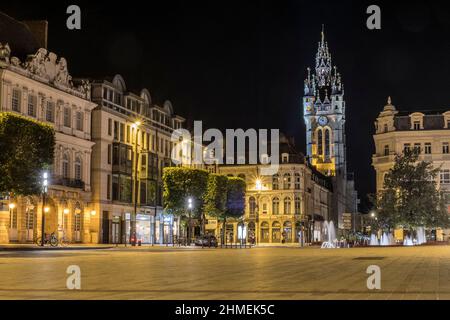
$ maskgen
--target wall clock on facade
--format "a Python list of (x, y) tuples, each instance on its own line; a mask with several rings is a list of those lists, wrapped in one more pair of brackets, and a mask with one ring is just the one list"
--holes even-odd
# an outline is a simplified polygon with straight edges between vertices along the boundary
[(328, 118), (325, 116), (320, 116), (318, 119), (318, 121), (319, 125), (324, 126), (328, 123)]

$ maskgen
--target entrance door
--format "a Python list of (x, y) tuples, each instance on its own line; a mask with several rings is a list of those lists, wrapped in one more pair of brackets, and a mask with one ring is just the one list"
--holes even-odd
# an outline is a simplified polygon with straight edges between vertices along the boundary
[(74, 241), (76, 242), (80, 242), (81, 240), (81, 213), (79, 212), (74, 214)]
[(10, 222), (9, 227), (10, 225), (9, 232), (9, 240), (10, 242), (14, 242), (18, 241), (18, 232), (17, 227), (18, 225), (17, 208), (13, 208), (15, 209), (10, 209)]
[(118, 219), (118, 221), (113, 220), (112, 224), (111, 225), (111, 231), (112, 243), (116, 244), (120, 243), (120, 219)]
[(109, 243), (110, 229), (109, 211), (103, 211), (102, 228), (102, 242), (105, 244)]
[(26, 219), (25, 223), (26, 229), (26, 241), (30, 242), (34, 240), (34, 234), (35, 216), (35, 212), (34, 208), (28, 208), (26, 212)]

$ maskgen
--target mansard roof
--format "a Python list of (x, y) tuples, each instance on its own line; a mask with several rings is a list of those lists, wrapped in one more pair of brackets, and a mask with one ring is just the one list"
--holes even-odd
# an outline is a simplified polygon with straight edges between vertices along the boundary
[[(449, 130), (450, 128), (444, 128), (445, 124), (445, 118), (444, 113), (449, 111), (445, 109), (443, 110), (432, 110), (420, 111), (423, 115), (423, 130)], [(411, 130), (412, 124), (411, 114), (418, 112), (410, 112), (402, 111), (395, 115), (394, 120), (394, 126), (397, 131), (407, 131)]]

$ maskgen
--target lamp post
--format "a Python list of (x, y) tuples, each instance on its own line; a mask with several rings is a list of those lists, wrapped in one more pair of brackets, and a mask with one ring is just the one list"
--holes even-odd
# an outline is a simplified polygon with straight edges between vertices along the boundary
[(262, 183), (261, 179), (257, 178), (255, 182), (255, 188), (257, 191), (257, 207), (255, 221), (255, 236), (254, 234), (255, 240), (255, 245), (257, 245), (259, 228), (259, 218), (260, 202), (260, 198), (262, 187)]
[(48, 172), (44, 172), (43, 174), (42, 187), (43, 185), (42, 202), (42, 210), (41, 229), (41, 246), (44, 246), (45, 242), (45, 215), (49, 210), (49, 209), (46, 205), (46, 197), (48, 190)]
[(133, 124), (133, 128), (135, 129), (135, 143), (134, 176), (134, 185), (133, 189), (134, 203), (134, 210), (131, 219), (130, 228), (131, 226), (130, 238), (130, 242), (132, 246), (136, 246), (136, 223), (137, 209), (138, 187), (138, 160), (139, 162), (138, 153), (138, 129), (141, 124), (141, 121), (137, 121)]
[(188, 197), (187, 201), (188, 213), (188, 245), (192, 244), (191, 243), (191, 218), (193, 206), (193, 201), (192, 197)]
[(13, 224), (13, 210), (14, 210), (16, 206), (14, 202), (13, 204), (12, 201), (9, 205), (10, 222), (10, 228), (12, 228)]

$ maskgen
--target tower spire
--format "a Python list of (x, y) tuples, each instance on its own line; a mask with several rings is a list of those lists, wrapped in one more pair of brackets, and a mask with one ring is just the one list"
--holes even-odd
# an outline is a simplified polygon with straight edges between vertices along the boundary
[(322, 24), (321, 39), (322, 45), (324, 42), (324, 24)]

